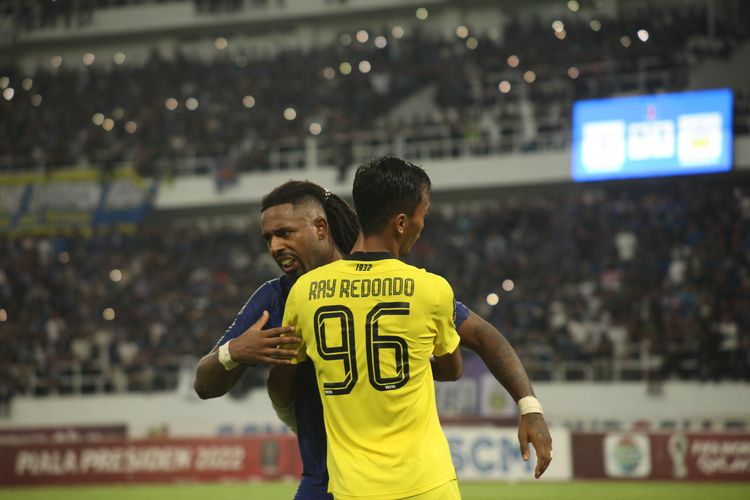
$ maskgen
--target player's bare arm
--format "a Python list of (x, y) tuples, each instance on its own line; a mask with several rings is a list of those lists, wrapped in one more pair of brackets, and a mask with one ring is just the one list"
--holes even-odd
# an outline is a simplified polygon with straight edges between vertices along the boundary
[(297, 428), (294, 409), (295, 387), (294, 381), (298, 365), (272, 365), (270, 369), (267, 381), (267, 390), (274, 409), (278, 417), (295, 432)]
[(271, 402), (280, 407), (288, 407), (294, 403), (295, 392), (294, 379), (298, 365), (275, 365), (271, 367), (267, 381), (267, 388)]
[(438, 381), (453, 381), (458, 380), (462, 375), (463, 369), (462, 358), (458, 346), (452, 353), (441, 356), (436, 356), (431, 361), (432, 370), (434, 379)]
[(293, 327), (281, 327), (262, 330), (269, 318), (269, 313), (265, 310), (260, 319), (242, 334), (228, 342), (229, 355), (232, 361), (239, 364), (236, 368), (229, 370), (219, 361), (219, 347), (215, 348), (199, 361), (194, 386), (196, 393), (203, 399), (219, 397), (227, 393), (241, 377), (245, 370), (247, 365), (254, 364), (288, 365), (297, 354), (295, 349), (284, 349), (276, 347), (299, 344), (299, 338), (293, 335)]
[[(461, 346), (469, 348), (478, 354), (493, 375), (517, 402), (523, 397), (535, 395), (530, 380), (517, 354), (509, 342), (496, 328), (471, 311), (468, 317), (461, 325), (458, 330), (461, 341)], [(536, 450), (537, 458), (535, 477), (539, 479), (550, 464), (552, 457), (552, 440), (542, 413), (527, 413), (521, 417), (518, 434), (523, 459), (528, 460), (529, 456), (528, 443), (532, 444)]]
[(247, 368), (244, 364), (231, 371), (227, 371), (219, 361), (218, 356), (218, 347), (215, 347), (206, 355), (202, 357), (198, 364), (194, 386), (195, 391), (201, 399), (208, 399), (222, 396), (228, 392), (241, 377)]

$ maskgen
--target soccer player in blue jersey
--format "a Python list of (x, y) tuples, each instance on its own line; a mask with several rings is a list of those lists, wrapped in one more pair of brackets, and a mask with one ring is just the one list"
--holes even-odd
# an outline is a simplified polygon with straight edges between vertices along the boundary
[[(262, 201), (262, 229), (271, 255), (285, 273), (280, 277), (263, 284), (249, 299), (214, 349), (200, 360), (195, 381), (195, 390), (201, 398), (219, 397), (227, 393), (242, 375), (247, 365), (261, 363), (271, 364), (268, 382), (269, 395), (280, 417), (296, 429), (303, 466), (302, 479), (295, 498), (299, 500), (329, 500), (326, 460), (326, 437), (321, 403), (313, 368), (309, 361), (290, 367), (290, 360), (297, 354), (293, 351), (276, 347), (299, 342), (289, 327), (280, 327), (287, 295), (297, 277), (310, 270), (338, 259), (349, 253), (360, 231), (354, 211), (339, 197), (310, 182), (291, 181), (270, 192)], [(494, 376), (520, 405), (522, 412), (518, 433), (522, 454), (525, 460), (529, 457), (528, 442), (532, 443), (537, 453), (535, 477), (539, 478), (549, 465), (551, 458), (551, 439), (540, 409), (528, 404), (534, 398), (531, 383), (516, 353), (501, 333), (457, 301), (455, 327), (461, 338), (461, 345), (478, 353)]]

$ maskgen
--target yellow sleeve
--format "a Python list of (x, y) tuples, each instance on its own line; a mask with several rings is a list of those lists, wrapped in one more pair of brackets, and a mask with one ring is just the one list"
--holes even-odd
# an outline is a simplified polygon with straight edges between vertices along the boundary
[[(301, 326), (299, 320), (299, 313), (297, 308), (296, 293), (297, 287), (295, 283), (290, 290), (285, 306), (283, 318), (281, 324), (283, 326), (294, 326), (296, 331), (301, 337)], [(305, 348), (303, 346), (297, 358), (292, 360), (292, 364), (296, 364), (299, 362), (305, 361), (307, 357)]]
[(454, 295), (451, 287), (446, 280), (439, 276), (435, 276), (437, 282), (435, 288), (436, 302), (434, 314), (433, 316), (437, 332), (434, 342), (434, 346), (433, 355), (440, 356), (452, 353), (459, 346), (460, 338), (455, 328), (454, 320), (455, 318), (455, 306)]

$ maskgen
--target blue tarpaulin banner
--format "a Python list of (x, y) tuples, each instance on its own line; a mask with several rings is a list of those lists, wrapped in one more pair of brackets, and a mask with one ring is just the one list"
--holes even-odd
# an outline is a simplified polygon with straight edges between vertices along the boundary
[(126, 227), (138, 224), (150, 212), (155, 186), (128, 168), (104, 177), (99, 172), (87, 170), (65, 170), (47, 174), (0, 175), (0, 231), (7, 233), (51, 233), (75, 230), (86, 232), (99, 227)]

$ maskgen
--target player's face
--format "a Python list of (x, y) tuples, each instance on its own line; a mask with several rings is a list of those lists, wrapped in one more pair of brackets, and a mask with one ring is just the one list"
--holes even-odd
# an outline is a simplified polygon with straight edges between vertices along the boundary
[(429, 193), (423, 192), (421, 201), (410, 217), (407, 217), (405, 227), (404, 236), (401, 240), (399, 247), (400, 256), (408, 255), (414, 245), (419, 238), (424, 227), (424, 220), (430, 209), (430, 200)]
[(302, 206), (296, 207), (290, 203), (267, 208), (261, 215), (261, 224), (263, 237), (267, 244), (269, 252), (284, 273), (295, 278), (310, 270), (325, 264), (325, 256), (330, 254), (330, 244), (328, 238), (322, 235), (320, 226), (309, 210)]

